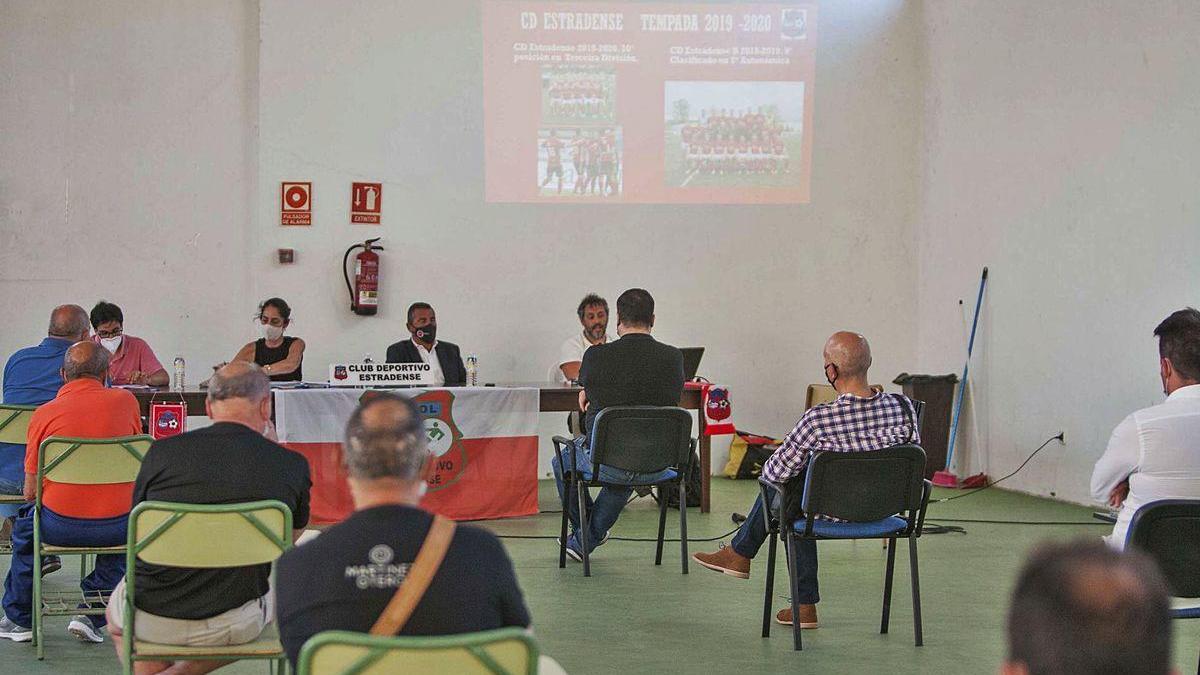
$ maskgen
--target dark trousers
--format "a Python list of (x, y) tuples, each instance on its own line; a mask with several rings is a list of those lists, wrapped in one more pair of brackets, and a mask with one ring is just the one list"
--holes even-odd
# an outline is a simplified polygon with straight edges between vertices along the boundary
[[(794, 562), (800, 591), (797, 600), (799, 604), (815, 604), (819, 602), (817, 542), (810, 539), (795, 539), (796, 558)], [(731, 542), (731, 548), (740, 555), (747, 558), (753, 558), (766, 541), (769, 534), (764, 519), (765, 508), (761, 495), (756, 500), (747, 518), (740, 527)]]
[[(22, 627), (32, 627), (33, 567), (35, 563), (33, 553), (33, 504), (28, 504), (21, 507), (13, 527), (12, 538), (13, 553), (11, 565), (4, 584), (3, 609), (8, 619)], [(127, 515), (104, 519), (83, 519), (61, 516), (43, 506), (41, 522), (43, 544), (63, 546), (114, 546), (126, 544)], [(125, 574), (125, 554), (106, 554), (96, 556), (96, 567), (79, 585), (86, 595), (111, 592)], [(103, 626), (107, 622), (103, 614), (91, 617), (94, 625)]]

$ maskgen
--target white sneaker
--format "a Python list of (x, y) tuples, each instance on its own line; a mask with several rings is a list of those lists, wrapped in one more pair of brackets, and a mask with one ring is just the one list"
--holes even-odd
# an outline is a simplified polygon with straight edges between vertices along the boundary
[(76, 615), (72, 619), (68, 626), (68, 632), (82, 642), (89, 643), (103, 643), (104, 641), (102, 629), (98, 629), (94, 624), (90, 616), (84, 615)]
[(17, 642), (28, 642), (32, 640), (33, 634), (31, 629), (17, 625), (5, 616), (0, 615), (0, 638), (4, 638)]

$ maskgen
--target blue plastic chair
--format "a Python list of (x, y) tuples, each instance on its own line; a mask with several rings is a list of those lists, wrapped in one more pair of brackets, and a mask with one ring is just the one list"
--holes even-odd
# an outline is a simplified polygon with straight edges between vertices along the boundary
[[(1157, 500), (1142, 506), (1133, 514), (1127, 533), (1125, 549), (1136, 548), (1151, 556), (1163, 574), (1173, 597), (1193, 599), (1200, 598), (1200, 500), (1179, 500)], [(1200, 606), (1171, 609), (1172, 619), (1200, 619)], [(1200, 675), (1200, 663), (1196, 672)]]
[[(887, 539), (888, 547), (880, 634), (888, 633), (895, 558), (896, 539), (908, 539), (914, 618), (915, 646), (923, 645), (917, 542), (921, 532), (932, 485), (924, 476), (926, 457), (923, 449), (915, 445), (902, 445), (869, 452), (818, 452), (811, 458), (806, 476), (781, 485), (760, 479), (764, 505), (776, 505), (764, 510), (768, 531), (769, 551), (763, 613), (762, 636), (769, 637), (777, 536), (784, 540), (790, 581), (794, 650), (802, 650), (798, 595), (798, 579), (791, 562), (795, 559), (797, 542), (802, 539)], [(796, 491), (801, 491), (798, 512), (789, 513), (787, 505), (797, 502)]]

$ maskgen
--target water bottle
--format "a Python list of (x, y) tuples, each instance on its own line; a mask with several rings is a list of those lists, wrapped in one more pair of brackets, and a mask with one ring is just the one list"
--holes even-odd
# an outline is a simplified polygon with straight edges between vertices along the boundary
[(469, 354), (466, 361), (467, 381), (468, 386), (474, 387), (478, 385), (478, 357), (474, 354)]
[(173, 390), (175, 391), (182, 392), (185, 387), (185, 359), (181, 356), (177, 356), (174, 360), (174, 377)]

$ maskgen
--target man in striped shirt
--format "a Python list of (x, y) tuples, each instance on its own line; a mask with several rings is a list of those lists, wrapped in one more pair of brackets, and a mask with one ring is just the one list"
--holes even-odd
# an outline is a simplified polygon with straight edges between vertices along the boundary
[[(803, 474), (813, 453), (823, 451), (846, 452), (871, 451), (907, 443), (920, 443), (913, 402), (903, 396), (874, 391), (868, 383), (867, 371), (871, 363), (870, 348), (864, 336), (849, 332), (837, 332), (828, 339), (823, 352), (826, 378), (839, 394), (835, 401), (813, 407), (806, 412), (780, 447), (763, 466), (762, 477), (779, 484)], [(706, 568), (739, 578), (749, 579), (750, 562), (769, 535), (762, 516), (765, 507), (760, 496), (729, 546), (712, 553), (695, 553), (692, 558)], [(818, 627), (815, 605), (819, 600), (817, 574), (817, 555), (815, 541), (808, 539), (798, 541), (797, 565), (800, 593), (799, 600), (801, 628)], [(776, 620), (785, 626), (794, 623), (790, 607), (777, 612)]]

